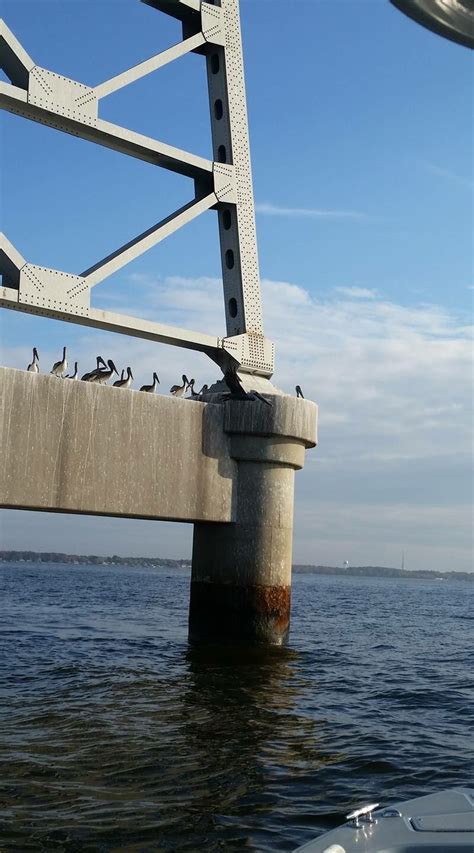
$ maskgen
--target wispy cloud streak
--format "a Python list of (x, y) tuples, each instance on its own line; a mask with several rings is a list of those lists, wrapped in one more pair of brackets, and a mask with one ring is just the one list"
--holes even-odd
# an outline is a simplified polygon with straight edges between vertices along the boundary
[(357, 211), (331, 209), (309, 208), (297, 208), (281, 206), (270, 203), (263, 202), (257, 203), (255, 208), (257, 213), (270, 216), (274, 216), (290, 218), (308, 218), (331, 219), (363, 221), (369, 219), (365, 213)]
[(457, 185), (470, 190), (474, 190), (474, 182), (473, 180), (457, 174), (448, 169), (426, 161), (422, 163), (426, 170)]
[(377, 298), (378, 294), (377, 290), (371, 289), (363, 288), (355, 286), (347, 287), (340, 286), (335, 288), (335, 291), (344, 295), (352, 299), (373, 299)]

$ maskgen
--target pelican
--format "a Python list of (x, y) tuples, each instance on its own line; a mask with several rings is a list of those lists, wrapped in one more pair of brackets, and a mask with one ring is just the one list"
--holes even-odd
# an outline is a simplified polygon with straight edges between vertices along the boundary
[(107, 362), (108, 368), (104, 369), (99, 369), (93, 372), (91, 377), (88, 381), (95, 383), (102, 384), (106, 384), (111, 377), (114, 372), (119, 375), (115, 365), (112, 359), (108, 359)]
[(240, 378), (237, 373), (235, 369), (230, 368), (224, 372), (224, 380), (231, 393), (232, 394), (238, 396), (245, 397), (246, 393), (242, 385)]
[(273, 406), (272, 402), (268, 400), (256, 390), (252, 389), (248, 392), (246, 392), (242, 385), (241, 380), (235, 368), (230, 368), (224, 372), (224, 379), (231, 393), (230, 396), (232, 399), (251, 400), (258, 400), (271, 407)]
[(64, 345), (63, 350), (63, 355), (62, 360), (54, 363), (52, 368), (51, 373), (61, 379), (67, 369), (68, 365), (66, 354), (66, 348)]
[(195, 382), (194, 378), (190, 380), (189, 380), (186, 391), (190, 391), (190, 394), (188, 399), (197, 400), (199, 399), (200, 394), (194, 391)]
[(273, 403), (265, 398), (262, 394), (260, 394), (257, 390), (253, 389), (246, 393), (246, 399), (251, 400), (258, 400), (264, 403), (268, 406), (273, 407)]
[(300, 385), (296, 385), (295, 389), (297, 398), (304, 398), (304, 394), (303, 393)]
[(67, 374), (64, 378), (70, 379), (75, 381), (78, 380), (78, 363), (76, 360), (74, 367), (74, 373), (71, 375)]
[(176, 397), (182, 397), (185, 392), (189, 383), (187, 377), (183, 373), (182, 377), (183, 383), (182, 385), (173, 385), (170, 390), (170, 394)]
[(149, 385), (145, 385), (141, 386), (140, 391), (148, 392), (153, 394), (156, 390), (156, 386), (160, 383), (160, 381), (156, 372), (153, 372), (153, 384)]
[(92, 371), (85, 373), (81, 378), (82, 381), (91, 381), (91, 379), (100, 369), (101, 364), (106, 369), (107, 365), (103, 358), (100, 355), (96, 357), (96, 368)]
[(128, 377), (124, 378), (124, 371), (122, 369), (121, 378), (113, 383), (113, 387), (122, 388), (130, 388), (131, 380), (134, 378), (130, 367), (127, 367), (127, 376)]
[(39, 359), (38, 352), (36, 348), (37, 347), (33, 347), (33, 358), (32, 362), (28, 365), (27, 370), (27, 371), (35, 373), (39, 373)]
[(191, 393), (189, 399), (195, 400), (199, 400), (202, 394), (206, 393), (208, 390), (208, 385), (203, 385), (199, 392), (195, 392), (194, 389), (195, 380), (192, 378), (188, 384), (188, 389)]

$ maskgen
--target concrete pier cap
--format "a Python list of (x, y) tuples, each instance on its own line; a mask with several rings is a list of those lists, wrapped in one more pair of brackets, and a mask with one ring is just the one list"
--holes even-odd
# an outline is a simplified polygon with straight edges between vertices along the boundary
[(276, 393), (266, 396), (272, 406), (257, 400), (228, 400), (224, 403), (224, 432), (230, 436), (230, 455), (236, 461), (237, 471), (234, 480), (233, 521), (227, 524), (195, 523), (194, 530), (189, 627), (189, 641), (256, 643), (282, 645), (287, 641), (290, 621), (294, 483), (294, 471), (303, 467), (305, 450), (317, 444), (317, 406), (313, 402)]
[(209, 394), (202, 402), (81, 382), (63, 381), (54, 376), (0, 367), (0, 506), (8, 508), (188, 522), (194, 524), (189, 633), (190, 641), (283, 644), (288, 636), (290, 614), (294, 472), (303, 466), (305, 450), (316, 445), (317, 407), (313, 402), (280, 394), (266, 379), (257, 386), (255, 376), (245, 380), (262, 394), (267, 402), (255, 398), (231, 399), (228, 390)]

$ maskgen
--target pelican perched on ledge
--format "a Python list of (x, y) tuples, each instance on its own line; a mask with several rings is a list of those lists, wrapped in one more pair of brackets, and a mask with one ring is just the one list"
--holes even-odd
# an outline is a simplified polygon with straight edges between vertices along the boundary
[(82, 381), (91, 381), (91, 379), (101, 368), (101, 364), (105, 368), (107, 368), (107, 365), (103, 358), (100, 355), (96, 357), (96, 368), (93, 370), (84, 374), (81, 378)]
[(252, 388), (248, 393), (243, 387), (240, 378), (235, 369), (230, 368), (224, 372), (224, 380), (231, 393), (231, 398), (245, 400), (258, 400), (264, 403), (268, 406), (272, 407), (273, 403), (257, 391)]
[(130, 366), (127, 366), (127, 376), (128, 377), (124, 378), (124, 371), (122, 370), (121, 374), (121, 378), (113, 383), (113, 387), (122, 388), (130, 388), (131, 380), (134, 378)]
[(145, 385), (141, 386), (140, 391), (142, 391), (150, 393), (154, 393), (156, 390), (157, 385), (161, 383), (156, 372), (153, 372), (153, 383), (150, 385)]
[(78, 363), (76, 360), (74, 367), (74, 373), (71, 375), (67, 374), (64, 378), (65, 379), (69, 379), (74, 381), (78, 380)]
[(39, 359), (38, 352), (36, 348), (37, 347), (33, 347), (33, 358), (32, 362), (28, 365), (27, 370), (27, 371), (35, 373), (39, 373)]
[(269, 407), (273, 407), (273, 403), (269, 400), (268, 400), (261, 394), (255, 389), (248, 391), (250, 392), (246, 392), (246, 398), (252, 400), (258, 400), (264, 403)]
[(188, 384), (187, 390), (191, 391), (188, 399), (199, 400), (202, 394), (206, 393), (208, 390), (208, 384), (203, 385), (199, 392), (194, 392), (195, 380), (191, 379)]
[(183, 383), (182, 385), (173, 385), (170, 390), (170, 394), (176, 397), (179, 397), (183, 396), (189, 384), (187, 377), (183, 373), (182, 377)]
[(50, 373), (61, 379), (67, 369), (68, 365), (66, 353), (67, 349), (65, 345), (63, 348), (63, 355), (62, 360), (54, 363)]
[(115, 373), (119, 375), (116, 367), (112, 359), (108, 359), (107, 362), (108, 368), (104, 369), (99, 369), (93, 372), (91, 377), (88, 381), (99, 384), (106, 384), (113, 374)]

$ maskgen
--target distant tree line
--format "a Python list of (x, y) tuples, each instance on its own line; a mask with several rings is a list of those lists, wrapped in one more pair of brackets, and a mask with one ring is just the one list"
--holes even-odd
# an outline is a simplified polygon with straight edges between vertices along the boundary
[[(75, 564), (94, 565), (118, 565), (144, 567), (175, 568), (185, 570), (189, 570), (191, 565), (190, 560), (181, 559), (177, 560), (156, 557), (126, 557), (115, 555), (110, 556), (90, 555), (75, 555), (53, 552), (45, 552), (0, 550), (0, 562), (17, 562)], [(296, 573), (307, 573), (325, 575), (357, 577), (402, 578), (458, 580), (474, 581), (474, 573), (450, 571), (408, 570), (377, 566), (341, 567), (306, 565), (295, 565), (293, 568)]]
[(399, 569), (395, 568), (378, 566), (359, 566), (339, 567), (304, 565), (294, 565), (293, 570), (299, 573), (307, 573), (339, 576), (362, 577), (399, 578), (406, 578), (454, 580), (461, 580), (474, 581), (474, 573), (450, 571), (414, 570)]
[(190, 560), (176, 560), (157, 557), (126, 557), (115, 555), (110, 556), (92, 555), (81, 555), (52, 552), (16, 551), (0, 550), (0, 562), (22, 562), (100, 565), (152, 566), (180, 568), (190, 568)]

